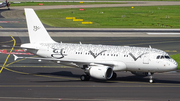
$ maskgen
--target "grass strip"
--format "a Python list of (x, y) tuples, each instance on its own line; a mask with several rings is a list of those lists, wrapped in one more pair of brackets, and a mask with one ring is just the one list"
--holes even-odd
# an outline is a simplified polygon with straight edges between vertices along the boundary
[[(85, 8), (85, 10), (80, 12), (79, 8), (69, 9), (62, 9), (44, 10), (36, 11), (36, 12), (44, 24), (46, 24), (53, 27), (71, 27), (92, 28), (180, 28), (180, 19), (179, 21), (180, 15), (180, 6), (149, 6), (145, 7), (122, 7), (102, 8)], [(87, 24), (82, 24), (82, 22), (74, 22), (71, 20), (67, 20), (66, 17), (76, 17), (76, 19), (83, 19), (83, 21), (88, 22), (93, 22), (93, 24), (85, 25)]]

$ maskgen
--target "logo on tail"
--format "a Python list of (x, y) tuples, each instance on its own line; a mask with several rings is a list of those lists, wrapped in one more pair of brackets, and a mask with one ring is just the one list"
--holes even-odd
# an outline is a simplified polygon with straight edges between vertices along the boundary
[(32, 30), (36, 31), (40, 29), (40, 27), (38, 26), (33, 26), (34, 29)]

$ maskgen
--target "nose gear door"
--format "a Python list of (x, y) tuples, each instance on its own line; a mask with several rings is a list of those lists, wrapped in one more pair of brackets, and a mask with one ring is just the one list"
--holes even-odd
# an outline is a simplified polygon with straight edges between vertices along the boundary
[(149, 64), (149, 57), (147, 55), (143, 57), (143, 64)]

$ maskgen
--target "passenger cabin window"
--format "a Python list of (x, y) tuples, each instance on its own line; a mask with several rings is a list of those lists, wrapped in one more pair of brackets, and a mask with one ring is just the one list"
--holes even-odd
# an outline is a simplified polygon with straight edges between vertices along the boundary
[(128, 55), (124, 55), (124, 57), (128, 57)]
[(159, 57), (161, 56), (157, 56), (157, 59), (161, 58)]

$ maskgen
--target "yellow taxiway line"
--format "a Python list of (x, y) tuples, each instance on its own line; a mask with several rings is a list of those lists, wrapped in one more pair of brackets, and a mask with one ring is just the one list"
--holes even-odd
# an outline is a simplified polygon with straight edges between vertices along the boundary
[[(6, 62), (7, 64), (8, 59), (11, 54), (9, 54), (6, 59), (0, 71), (1, 74), (2, 71), (4, 67), (5, 69)], [(10, 51), (11, 53), (13, 51), (15, 44), (16, 46), (16, 41), (12, 35), (11, 38), (12, 38), (14, 42), (13, 46)]]
[(13, 41), (15, 40), (12, 40), (8, 41), (0, 42), (0, 44), (3, 43), (8, 43)]

